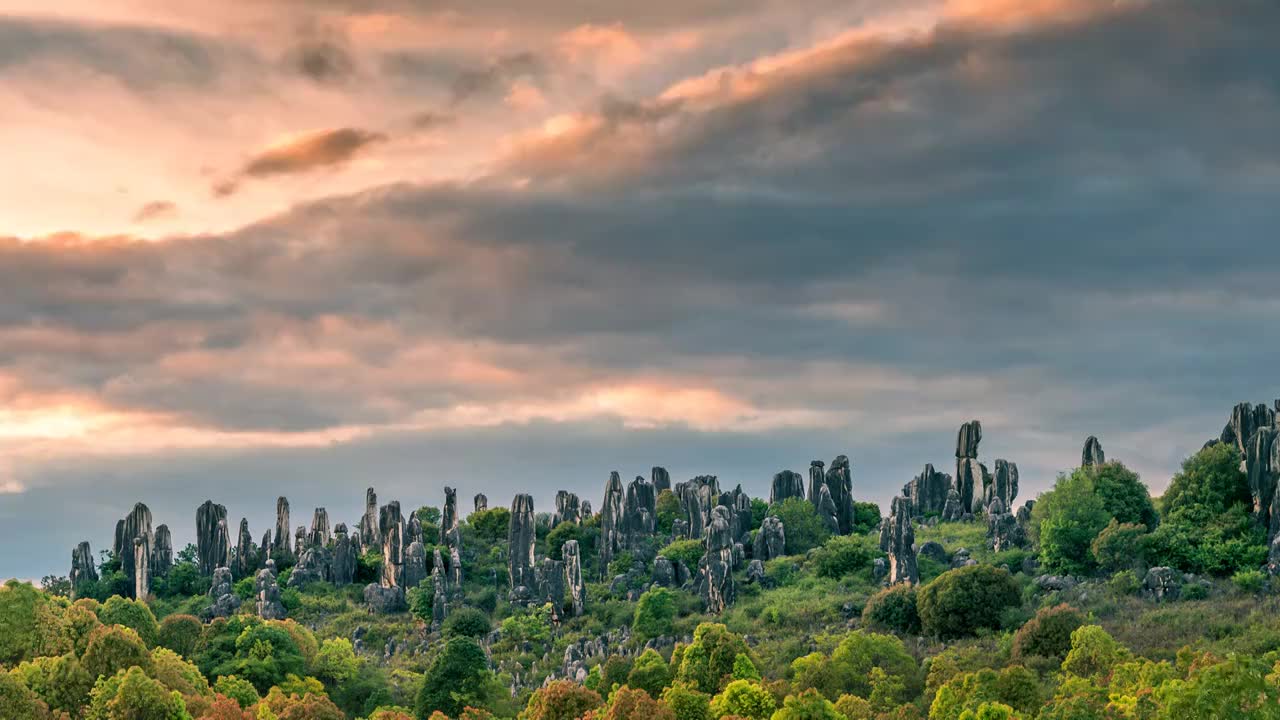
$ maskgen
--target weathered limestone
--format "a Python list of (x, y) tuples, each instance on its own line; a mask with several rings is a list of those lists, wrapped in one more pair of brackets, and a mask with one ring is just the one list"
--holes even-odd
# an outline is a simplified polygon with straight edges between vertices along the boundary
[(616, 555), (625, 548), (624, 540), (625, 524), (624, 516), (625, 494), (619, 473), (615, 471), (610, 474), (605, 486), (600, 515), (599, 568), (601, 578), (608, 578), (608, 567)]
[(761, 527), (756, 537), (753, 549), (753, 559), (768, 560), (784, 556), (786, 552), (785, 543), (785, 529), (780, 517), (770, 516), (764, 519)]
[(445, 499), (440, 522), (440, 544), (451, 548), (456, 547), (460, 548), (460, 537), (459, 522), (460, 518), (457, 505), (457, 493), (455, 488), (444, 486)]
[(381, 587), (401, 587), (403, 583), (405, 557), (404, 552), (407, 544), (405, 536), (407, 528), (402, 515), (399, 501), (392, 501), (379, 509), (378, 531), (382, 538), (383, 564), (381, 582)]
[(809, 481), (806, 496), (809, 501), (817, 507), (819, 500), (820, 488), (825, 486), (825, 463), (820, 460), (812, 460), (809, 467)]
[(149, 594), (151, 587), (150, 558), (150, 548), (146, 537), (138, 537), (133, 540), (134, 548), (134, 597), (138, 599), (144, 598)]
[(919, 580), (916, 552), (914, 548), (914, 533), (911, 502), (906, 498), (899, 496), (892, 499), (890, 515), (888, 519), (889, 526), (888, 537), (888, 563), (889, 567), (888, 580), (889, 585), (901, 583), (917, 584)]
[(946, 506), (948, 491), (952, 485), (951, 477), (944, 473), (936, 471), (932, 464), (926, 464), (921, 474), (914, 477), (907, 487), (907, 496), (911, 499), (913, 509), (917, 516), (929, 516), (942, 515)]
[(366, 489), (366, 499), (365, 510), (358, 527), (362, 546), (366, 549), (380, 548), (382, 544), (382, 539), (380, 531), (379, 510), (376, 492), (372, 486)]
[(216, 618), (230, 617), (239, 609), (241, 602), (238, 596), (234, 593), (232, 572), (228, 567), (222, 566), (214, 569), (212, 573), (212, 584), (207, 596), (214, 602), (202, 614), (203, 619), (207, 621)]
[(564, 522), (581, 523), (580, 510), (580, 498), (574, 493), (563, 490), (558, 490), (555, 497), (555, 505), (556, 509), (551, 524), (553, 528)]
[(242, 518), (240, 522), (232, 566), (234, 575), (241, 578), (253, 576), (258, 566), (257, 552), (254, 545), (247, 518)]
[(151, 574), (165, 576), (173, 566), (173, 550), (171, 533), (167, 524), (161, 524), (156, 527), (154, 535), (154, 543), (151, 554)]
[(436, 566), (432, 573), (433, 587), (432, 626), (436, 631), (442, 626), (449, 613), (448, 594), (444, 575), (440, 568)]
[[(428, 574), (426, 559), (426, 553), (424, 545), (418, 541), (413, 541), (406, 550), (404, 557), (403, 583), (405, 587), (410, 589), (418, 587), (421, 582), (427, 578)], [(438, 549), (436, 552), (438, 557)]]
[(1274, 499), (1278, 475), (1272, 471), (1272, 462), (1273, 451), (1276, 445), (1277, 431), (1274, 427), (1263, 427), (1257, 429), (1247, 442), (1244, 458), (1244, 465), (1253, 502), (1253, 512), (1262, 528), (1270, 528), (1272, 503)]
[(790, 470), (784, 470), (775, 474), (772, 481), (770, 495), (770, 505), (780, 503), (787, 499), (796, 497), (801, 498), (805, 497), (804, 481), (800, 474)]
[(359, 556), (356, 542), (349, 537), (347, 526), (343, 523), (339, 523), (334, 530), (334, 542), (330, 572), (331, 580), (335, 585), (342, 586), (348, 585), (354, 582)]
[(837, 516), (840, 528), (840, 534), (845, 535), (850, 534), (853, 530), (855, 515), (854, 509), (853, 488), (850, 460), (846, 455), (839, 455), (831, 463), (826, 472), (825, 481), (837, 509)]
[(712, 513), (711, 519), (705, 530), (704, 536), (705, 554), (699, 564), (700, 579), (699, 583), (708, 611), (718, 614), (734, 601), (736, 591), (732, 571), (734, 538), (731, 536), (727, 510), (717, 506)]
[(762, 561), (758, 559), (752, 559), (747, 568), (747, 582), (751, 584), (755, 584), (763, 586), (767, 585), (767, 579), (765, 570)]
[(993, 550), (997, 552), (1023, 546), (1026, 540), (1024, 529), (1018, 522), (1014, 513), (1008, 510), (1002, 499), (995, 497), (987, 507), (988, 540)]
[(73, 598), (78, 597), (87, 584), (98, 581), (98, 574), (89, 541), (82, 541), (73, 549), (72, 556), (71, 570), (69, 574)]
[(396, 586), (388, 587), (371, 583), (364, 588), (364, 599), (371, 612), (385, 614), (405, 611), (407, 607), (406, 597), (404, 588)]
[(483, 512), (488, 510), (488, 500), (486, 495), (482, 493), (474, 495), (473, 504), (473, 512)]
[(256, 612), (260, 618), (272, 620), (283, 620), (288, 615), (282, 603), (276, 576), (274, 561), (268, 560), (265, 567), (259, 571), (255, 577), (254, 589), (256, 601)]
[(638, 475), (628, 486), (624, 500), (625, 543), (628, 548), (636, 548), (638, 538), (647, 538), (656, 531), (656, 494), (653, 483)]
[(562, 619), (566, 600), (566, 573), (564, 561), (558, 561), (548, 557), (543, 559), (537, 568), (538, 592), (538, 597), (551, 605), (553, 620), (557, 622)]
[(942, 520), (951, 522), (960, 521), (963, 517), (966, 511), (962, 504), (959, 492), (954, 485), (948, 489), (947, 499), (942, 512)]
[(585, 522), (593, 517), (592, 506), (589, 500), (581, 500), (579, 512), (582, 521)]
[(458, 596), (462, 596), (463, 586), (462, 562), (459, 548), (455, 547), (449, 549), (449, 557), (447, 567), (447, 580), (450, 586)]
[(664, 467), (658, 466), (654, 466), (651, 470), (651, 479), (654, 487), (655, 495), (659, 494), (664, 490), (672, 490), (669, 472)]
[[(511, 599), (515, 601), (527, 601), (534, 597), (538, 585), (537, 581), (534, 552), (536, 531), (533, 497), (524, 493), (515, 495), (512, 504), (508, 538), (509, 558), (509, 583)], [(602, 526), (602, 544), (604, 541), (604, 534)]]
[(289, 587), (300, 588), (313, 583), (329, 581), (329, 567), (331, 562), (328, 551), (325, 547), (319, 545), (306, 548), (299, 556), (297, 563), (292, 570), (288, 583)]
[(1233, 409), (1228, 424), (1224, 428), (1221, 438), (1222, 442), (1235, 444), (1243, 456), (1247, 452), (1249, 442), (1255, 432), (1261, 428), (1274, 426), (1276, 419), (1276, 411), (1261, 403), (1255, 406), (1250, 403), (1246, 402), (1237, 404)]
[(290, 523), (290, 508), (288, 499), (282, 496), (277, 499), (275, 534), (270, 554), (290, 561), (295, 557), (291, 543), (292, 527)]
[(1096, 467), (1105, 464), (1105, 454), (1098, 438), (1091, 435), (1086, 440), (1083, 448), (1082, 455), (1081, 467)]
[(299, 525), (296, 529), (295, 534), (294, 551), (295, 557), (300, 557), (307, 547), (308, 529), (303, 525)]
[(740, 541), (749, 535), (752, 524), (752, 516), (750, 496), (742, 488), (740, 484), (731, 491), (720, 495), (718, 504), (728, 509), (731, 534)]
[(1006, 511), (1011, 511), (1018, 492), (1019, 475), (1016, 463), (1012, 463), (1003, 459), (996, 459), (995, 464), (995, 472), (990, 483), (986, 489), (985, 504), (989, 505), (996, 499), (1001, 500)]
[(1150, 568), (1144, 578), (1142, 585), (1142, 590), (1144, 594), (1159, 602), (1166, 600), (1176, 600), (1180, 594), (1182, 583), (1182, 574), (1171, 567), (1158, 566)]
[(426, 540), (422, 523), (418, 516), (418, 511), (414, 510), (409, 515), (406, 523), (405, 540), (406, 545), (415, 542), (422, 542), (425, 546)]
[(205, 576), (211, 576), (215, 569), (228, 566), (230, 557), (230, 539), (228, 535), (226, 522), (227, 512), (225, 506), (207, 500), (196, 510), (196, 538), (198, 566), (201, 574)]
[(826, 484), (822, 483), (819, 487), (818, 496), (815, 511), (829, 532), (834, 535), (840, 534), (840, 530), (837, 507)]
[(712, 510), (716, 505), (721, 494), (716, 476), (698, 476), (690, 480), (675, 485), (673, 491), (680, 503), (681, 508), (680, 519), (682, 533), (676, 535), (690, 539), (703, 539), (706, 527), (710, 520)]
[(978, 449), (982, 436), (982, 428), (979, 420), (972, 420), (963, 424), (958, 431), (955, 457), (960, 458), (978, 458)]
[(955, 477), (955, 483), (961, 497), (961, 501), (966, 511), (976, 514), (983, 510), (987, 472), (985, 467), (977, 462), (978, 450), (982, 435), (981, 423), (977, 420), (972, 420), (961, 425), (957, 437), (956, 447), (957, 469)]
[(327, 509), (323, 507), (317, 507), (314, 511), (310, 529), (308, 535), (308, 544), (314, 546), (319, 546), (323, 547), (328, 545), (332, 538), (331, 528), (329, 519)]
[(575, 618), (584, 614), (586, 595), (584, 578), (582, 573), (580, 548), (577, 540), (567, 540), (562, 547), (562, 555), (564, 559), (566, 602)]
[[(152, 513), (146, 505), (140, 502), (117, 524), (113, 547), (113, 551), (120, 561), (123, 574), (131, 580), (130, 586), (136, 593), (136, 588), (145, 587), (143, 594), (135, 597), (143, 597), (150, 589), (150, 555), (154, 542), (154, 533), (152, 529)], [(138, 563), (134, 539), (141, 539), (146, 547), (146, 564)], [(143, 565), (140, 572), (139, 565)]]

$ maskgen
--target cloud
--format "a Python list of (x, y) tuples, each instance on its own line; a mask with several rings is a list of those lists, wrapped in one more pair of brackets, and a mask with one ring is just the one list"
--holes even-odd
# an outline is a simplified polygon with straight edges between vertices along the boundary
[(240, 181), (244, 179), (260, 179), (274, 176), (302, 174), (325, 168), (337, 168), (346, 164), (370, 146), (388, 140), (386, 134), (348, 127), (309, 133), (271, 147), (251, 157), (234, 177), (218, 182), (214, 187), (214, 194), (222, 198), (238, 191)]
[(289, 52), (287, 57), (288, 63), (298, 72), (317, 83), (324, 84), (335, 84), (344, 82), (353, 76), (356, 70), (356, 62), (346, 47), (332, 39), (317, 39), (303, 42)]
[(501, 57), (482, 67), (463, 70), (454, 79), (452, 85), (452, 100), (455, 105), (477, 95), (498, 92), (509, 93), (519, 83), (539, 83), (547, 71), (545, 64), (539, 57), (529, 52), (522, 52)]
[(135, 223), (142, 223), (174, 216), (177, 211), (177, 206), (173, 202), (167, 201), (152, 201), (142, 206), (135, 214), (133, 219)]

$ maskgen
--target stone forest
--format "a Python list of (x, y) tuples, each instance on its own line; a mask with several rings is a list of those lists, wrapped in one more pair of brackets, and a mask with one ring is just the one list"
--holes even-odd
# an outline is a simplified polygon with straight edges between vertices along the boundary
[(282, 720), (361, 718), (371, 720), (542, 720), (897, 719), (1280, 718), (1280, 449), (1276, 403), (1235, 405), (1221, 433), (1190, 454), (1159, 497), (1095, 437), (1084, 439), (1079, 464), (1035, 499), (1020, 497), (1018, 464), (1003, 458), (983, 460), (981, 421), (964, 422), (956, 434), (953, 474), (926, 463), (885, 509), (858, 499), (854, 460), (846, 455), (775, 473), (764, 499), (705, 474), (677, 483), (663, 466), (627, 482), (609, 472), (597, 503), (562, 489), (546, 509), (525, 493), (493, 506), (483, 491), (459, 500), (459, 489), (445, 487), (439, 505), (407, 506), (367, 488), (359, 517), (332, 517), (324, 506), (301, 512), (286, 496), (277, 499), (274, 526), (255, 531), (216, 500), (193, 501), (195, 544), (175, 550), (170, 524), (189, 518), (155, 518), (145, 502), (136, 503), (95, 555), (92, 537), (71, 548), (69, 574), (34, 585), (11, 580), (0, 592), (0, 718)]

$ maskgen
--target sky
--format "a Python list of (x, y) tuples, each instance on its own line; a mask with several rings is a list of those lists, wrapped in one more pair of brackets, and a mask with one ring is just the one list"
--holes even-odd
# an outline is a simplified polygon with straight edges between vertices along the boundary
[(543, 511), (562, 487), (598, 503), (610, 470), (630, 478), (663, 464), (677, 481), (705, 473), (764, 497), (773, 473), (849, 454), (857, 498), (884, 504), (928, 462), (950, 471), (959, 424), (983, 420), (982, 459), (1018, 462), (1025, 499), (1076, 465), (1090, 433), (1160, 493), (1183, 459), (1219, 433), (1234, 403), (1279, 397), (1280, 241), (1280, 4), (1264, 0), (652, 0), (645, 2), (453, 0), (0, 0), (0, 578), (66, 574), (76, 542), (107, 548), (117, 519), (143, 500), (180, 546), (194, 539), (195, 507), (212, 498), (261, 537), (285, 494), (297, 525), (323, 505), (336, 523), (358, 519), (367, 485), (409, 507), (441, 503), (446, 484), (500, 506), (526, 491)]

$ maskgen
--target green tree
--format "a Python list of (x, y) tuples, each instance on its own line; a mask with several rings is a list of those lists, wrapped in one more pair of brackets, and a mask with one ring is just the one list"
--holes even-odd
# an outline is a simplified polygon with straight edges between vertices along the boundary
[(917, 605), (923, 631), (927, 634), (946, 640), (972, 635), (983, 629), (999, 629), (1004, 610), (1020, 605), (1021, 598), (1018, 584), (1005, 569), (984, 565), (973, 565), (945, 572), (918, 591)]
[(659, 698), (671, 680), (671, 671), (668, 664), (656, 650), (648, 648), (637, 658), (626, 680), (628, 686), (642, 690), (649, 694), (653, 698)]
[(1083, 625), (1071, 633), (1071, 647), (1062, 665), (1063, 672), (1082, 678), (1093, 678), (1109, 672), (1112, 667), (1131, 658), (1129, 651), (1098, 625)]
[(305, 675), (307, 663), (294, 635), (281, 623), (258, 623), (247, 626), (234, 641), (234, 655), (222, 664), (214, 671), (215, 676), (233, 674), (251, 682), (260, 693), (266, 693), (271, 687), (280, 683), (289, 675)]
[(1241, 468), (1242, 457), (1233, 444), (1216, 443), (1201, 450), (1184, 461), (1180, 472), (1174, 476), (1163, 497), (1163, 514), (1167, 519), (1181, 512), (1204, 518), (1223, 512), (1235, 505), (1251, 506), (1252, 497), (1247, 478)]
[(1272, 720), (1280, 719), (1280, 685), (1274, 674), (1274, 668), (1263, 659), (1233, 655), (1225, 660), (1196, 670), (1186, 683), (1169, 683), (1163, 690), (1163, 706), (1158, 716), (1162, 720), (1172, 720), (1184, 718), (1218, 718)]
[(1148, 532), (1146, 525), (1131, 523), (1121, 523), (1113, 518), (1092, 542), (1090, 550), (1099, 567), (1103, 570), (1112, 573), (1134, 568), (1141, 560), (1144, 539)]
[(139, 667), (133, 667), (117, 675), (101, 678), (92, 692), (92, 698), (84, 720), (192, 720), (182, 696), (176, 691), (169, 690), (159, 682), (151, 678)]
[(643, 640), (670, 635), (673, 631), (675, 618), (678, 610), (676, 595), (668, 589), (658, 586), (647, 591), (641, 595), (637, 604), (632, 626), (633, 632)]
[(1104, 509), (1120, 523), (1141, 525), (1150, 530), (1155, 528), (1159, 521), (1159, 517), (1153, 504), (1148, 490), (1137, 474), (1116, 460), (1088, 469), (1092, 474), (1096, 493), (1102, 501)]
[(931, 720), (960, 720), (967, 716), (980, 715), (983, 707), (994, 703), (1027, 715), (1034, 715), (1042, 703), (1039, 678), (1032, 672), (1023, 667), (1015, 665), (997, 671), (985, 668), (975, 672), (962, 674), (953, 678), (939, 688), (930, 707), (929, 716)]
[(135, 630), (145, 643), (149, 646), (154, 646), (159, 635), (159, 625), (154, 615), (145, 602), (118, 596), (113, 596), (106, 601), (98, 612), (98, 616), (101, 622), (106, 625), (118, 624)]
[(762, 677), (755, 665), (746, 654), (738, 654), (734, 660), (733, 668), (731, 676), (734, 680), (744, 680), (761, 681)]
[(664, 489), (656, 496), (656, 508), (655, 512), (658, 532), (664, 535), (669, 535), (673, 532), (674, 521), (680, 516), (680, 504), (678, 499), (670, 489)]
[(355, 677), (359, 670), (362, 660), (356, 656), (351, 641), (345, 638), (330, 638), (323, 641), (319, 650), (313, 669), (315, 675), (331, 687), (340, 685)]
[(148, 674), (167, 688), (178, 692), (185, 697), (196, 696), (211, 699), (213, 693), (206, 679), (195, 666), (167, 648), (157, 648), (152, 651), (152, 668)]
[(772, 694), (758, 683), (747, 680), (735, 680), (728, 683), (722, 692), (711, 699), (710, 708), (713, 717), (722, 718), (729, 716), (759, 720), (770, 718), (776, 708), (776, 701)]
[(241, 708), (248, 708), (259, 701), (260, 697), (253, 684), (234, 675), (226, 675), (218, 678), (214, 685), (215, 692), (235, 700)]
[(167, 648), (185, 657), (192, 657), (204, 627), (197, 617), (187, 614), (176, 614), (166, 616), (159, 626), (156, 645)]
[(465, 606), (451, 611), (444, 623), (442, 631), (445, 637), (462, 636), (476, 638), (482, 638), (490, 632), (491, 624), (488, 615), (478, 609)]
[(837, 710), (834, 704), (815, 690), (811, 689), (796, 695), (788, 695), (785, 699), (782, 706), (772, 715), (771, 720), (847, 720)]
[(134, 630), (117, 625), (99, 627), (90, 637), (82, 662), (85, 670), (94, 678), (114, 676), (119, 670), (126, 670), (132, 667), (139, 667), (146, 671), (151, 669), (151, 656), (142, 640)]
[(884, 672), (882, 693), (892, 692), (895, 702), (903, 702), (918, 690), (918, 667), (916, 661), (907, 651), (901, 640), (894, 636), (855, 630), (846, 635), (828, 658), (819, 653), (795, 659), (792, 664), (794, 686), (796, 690), (815, 689), (830, 700), (835, 700), (845, 693), (869, 699), (874, 691), (871, 676), (872, 670), (877, 668)]
[(1012, 650), (1012, 657), (1016, 660), (1036, 656), (1054, 659), (1060, 661), (1064, 659), (1071, 648), (1072, 633), (1086, 622), (1084, 616), (1077, 610), (1066, 604), (1061, 604), (1053, 607), (1040, 609), (1033, 618), (1025, 623), (1014, 635)]
[(1030, 533), (1039, 546), (1041, 563), (1050, 571), (1074, 574), (1086, 573), (1094, 567), (1094, 561), (1090, 549), (1092, 542), (1111, 519), (1102, 499), (1095, 491), (1094, 480), (1089, 468), (1075, 470), (1071, 475), (1060, 476), (1052, 490), (1040, 496), (1032, 511)]
[(465, 637), (455, 637), (447, 640), (443, 650), (425, 673), (417, 701), (417, 713), (419, 720), (427, 720), (433, 712), (439, 711), (448, 716), (456, 716), (467, 706), (484, 707), (491, 691), (492, 674), (484, 651), (475, 640)]
[(613, 694), (603, 715), (602, 720), (675, 720), (673, 712), (665, 705), (657, 701), (644, 691), (639, 689), (623, 686)]
[(917, 604), (917, 587), (904, 583), (900, 583), (884, 589), (872, 596), (864, 607), (862, 617), (864, 626), (872, 628), (880, 628), (904, 634), (917, 635), (921, 633), (921, 624)]
[(874, 502), (854, 502), (854, 513), (853, 532), (863, 534), (879, 528), (882, 518), (880, 507)]
[(838, 580), (859, 571), (869, 569), (875, 556), (881, 554), (869, 547), (866, 538), (857, 536), (837, 536), (829, 539), (811, 555), (811, 561), (815, 567), (819, 576)]
[(28, 583), (11, 580), (0, 587), (0, 638), (0, 664), (15, 665), (23, 660), (56, 653), (63, 639), (57, 610), (45, 594)]
[(710, 720), (710, 696), (697, 690), (693, 685), (683, 682), (676, 682), (662, 692), (662, 702), (672, 710), (676, 720)]
[(0, 717), (4, 718), (41, 720), (49, 716), (48, 707), (23, 681), (19, 674), (0, 671)]
[(551, 530), (546, 539), (547, 545), (547, 554), (555, 560), (563, 560), (563, 545), (570, 540), (578, 541), (581, 549), (586, 550), (583, 546), (590, 531), (579, 523), (571, 521), (564, 521)]
[(739, 654), (749, 654), (749, 650), (741, 637), (729, 631), (725, 625), (717, 623), (701, 623), (695, 630), (692, 643), (684, 649), (676, 676), (680, 680), (691, 683), (697, 690), (711, 695), (724, 687), (732, 672), (734, 662)]
[(696, 569), (699, 561), (705, 553), (702, 541), (697, 539), (674, 540), (661, 549), (658, 554), (674, 562), (678, 561), (692, 570)]
[(481, 542), (491, 546), (506, 542), (510, 523), (510, 512), (507, 508), (498, 507), (473, 513), (466, 518), (468, 524)]
[[(65, 712), (72, 717), (78, 716), (81, 707), (87, 704), (94, 680), (83, 667), (75, 655), (69, 653), (62, 656), (42, 657), (24, 662), (15, 670), (26, 685), (52, 710)], [(0, 717), (19, 717), (6, 715), (0, 711)]]
[(537, 689), (530, 697), (524, 712), (520, 713), (521, 720), (575, 720), (595, 708), (605, 704), (599, 694), (570, 680), (554, 680), (543, 687)]
[(823, 544), (830, 536), (830, 532), (818, 516), (813, 505), (803, 498), (793, 497), (769, 506), (769, 515), (780, 518), (784, 527), (786, 550), (787, 555), (800, 555)]

